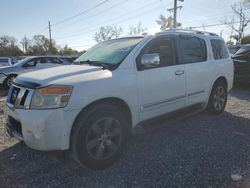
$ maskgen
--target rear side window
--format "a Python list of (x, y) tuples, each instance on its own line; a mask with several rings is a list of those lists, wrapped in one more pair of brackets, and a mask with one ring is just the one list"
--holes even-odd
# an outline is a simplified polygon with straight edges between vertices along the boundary
[(9, 62), (7, 58), (6, 59), (2, 58), (1, 60), (0, 58), (0, 63), (8, 63)]
[(211, 39), (210, 41), (211, 43), (213, 54), (214, 59), (216, 60), (221, 59), (225, 59), (229, 57), (228, 51), (226, 46), (223, 40), (215, 39)]
[(202, 62), (207, 60), (207, 53), (206, 44), (204, 40), (200, 38), (192, 36), (180, 36), (180, 44), (183, 54), (183, 63), (191, 63)]

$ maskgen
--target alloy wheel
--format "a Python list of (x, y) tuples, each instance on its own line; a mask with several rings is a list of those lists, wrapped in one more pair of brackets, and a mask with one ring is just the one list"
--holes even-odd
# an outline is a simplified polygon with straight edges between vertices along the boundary
[(213, 100), (214, 108), (219, 111), (223, 108), (224, 108), (226, 100), (226, 92), (224, 88), (225, 87), (219, 86), (218, 86), (215, 91), (214, 93)]
[(96, 121), (87, 132), (86, 141), (86, 146), (88, 154), (92, 157), (98, 160), (102, 160), (108, 158), (114, 154), (119, 148), (121, 144), (122, 136), (122, 131), (121, 124), (115, 119), (111, 117), (106, 117)]

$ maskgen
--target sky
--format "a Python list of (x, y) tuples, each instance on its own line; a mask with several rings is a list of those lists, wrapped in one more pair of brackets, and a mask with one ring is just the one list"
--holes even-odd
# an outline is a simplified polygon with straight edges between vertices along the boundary
[[(52, 37), (58, 45), (62, 46), (67, 45), (77, 50), (85, 50), (97, 43), (93, 40), (94, 32), (97, 32), (99, 27), (110, 25), (116, 25), (123, 28), (123, 36), (127, 36), (131, 25), (137, 25), (140, 21), (143, 27), (148, 29), (145, 32), (152, 34), (159, 31), (159, 26), (156, 22), (160, 14), (167, 16), (174, 14), (166, 10), (173, 7), (174, 0), (91, 0), (93, 1), (85, 0), (1, 0), (0, 5), (1, 9), (0, 14), (0, 35), (14, 36), (19, 42), (25, 35), (31, 39), (33, 35), (42, 34), (49, 37), (48, 26), (48, 21), (51, 21)], [(182, 9), (177, 11), (177, 21), (182, 23), (182, 28), (193, 27), (201, 27), (197, 30), (212, 32), (219, 34), (227, 41), (231, 31), (228, 27), (224, 26), (202, 27), (209, 25), (222, 23), (226, 20), (230, 20), (234, 15), (231, 6), (238, 0), (184, 0), (184, 2), (178, 1), (178, 6), (182, 6)], [(248, 26), (246, 33), (250, 34), (250, 29)], [(247, 11), (250, 17), (250, 10)]]

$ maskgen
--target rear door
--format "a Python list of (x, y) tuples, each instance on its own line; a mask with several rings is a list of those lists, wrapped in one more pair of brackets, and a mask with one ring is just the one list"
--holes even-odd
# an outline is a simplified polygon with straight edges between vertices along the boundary
[[(140, 121), (141, 121), (163, 114), (185, 107), (185, 69), (184, 65), (178, 63), (177, 53), (176, 46), (176, 40), (174, 37), (166, 36), (158, 36), (150, 41), (141, 51), (137, 58), (137, 67), (138, 71), (137, 78), (138, 82), (140, 115)], [(160, 58), (160, 65), (153, 67), (142, 68), (140, 67), (141, 59), (144, 54), (159, 54)], [(166, 56), (166, 50), (169, 50), (168, 56)]]
[(199, 37), (190, 35), (183, 35), (183, 34), (178, 37), (179, 44), (179, 48), (182, 52), (181, 63), (185, 66), (186, 74), (186, 84), (187, 92), (186, 90), (187, 98), (187, 106), (188, 106), (206, 101), (213, 78), (213, 74), (214, 72), (213, 67), (208, 59), (208, 54), (207, 52), (208, 46), (205, 40)]

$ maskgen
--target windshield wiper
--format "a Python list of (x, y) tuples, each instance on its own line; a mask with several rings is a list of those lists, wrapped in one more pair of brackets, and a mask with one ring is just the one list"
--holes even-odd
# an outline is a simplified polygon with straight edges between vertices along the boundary
[(88, 60), (84, 61), (79, 61), (75, 63), (79, 63), (80, 65), (83, 64), (88, 64), (94, 66), (100, 66), (104, 69), (108, 69), (112, 66), (110, 64), (99, 62), (101, 61), (95, 61)]

